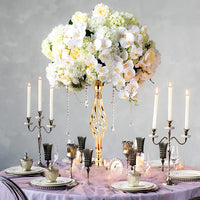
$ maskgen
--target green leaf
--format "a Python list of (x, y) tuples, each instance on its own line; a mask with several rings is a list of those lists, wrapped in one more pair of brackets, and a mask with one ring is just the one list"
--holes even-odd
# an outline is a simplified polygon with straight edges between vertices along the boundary
[(70, 26), (71, 25), (73, 24), (73, 23), (71, 19), (69, 21)]
[(86, 29), (86, 36), (91, 37), (92, 34), (95, 34), (89, 30)]

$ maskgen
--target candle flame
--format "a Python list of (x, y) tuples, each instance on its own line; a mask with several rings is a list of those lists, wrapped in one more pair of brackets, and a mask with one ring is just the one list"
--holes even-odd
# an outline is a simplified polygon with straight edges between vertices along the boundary
[(185, 92), (186, 96), (189, 96), (189, 90), (187, 88)]
[(155, 89), (155, 94), (158, 94), (159, 92), (159, 88), (157, 86)]
[(172, 87), (172, 82), (169, 82), (168, 86), (171, 87)]
[(31, 83), (28, 83), (27, 86), (30, 87), (31, 87)]
[(38, 80), (42, 80), (42, 77), (40, 76), (39, 75)]

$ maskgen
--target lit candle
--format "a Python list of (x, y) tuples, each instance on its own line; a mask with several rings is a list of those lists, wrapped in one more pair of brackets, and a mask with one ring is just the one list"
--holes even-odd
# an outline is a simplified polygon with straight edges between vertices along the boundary
[(189, 90), (187, 90), (185, 91), (186, 97), (186, 98), (185, 101), (186, 99), (185, 106), (185, 129), (189, 129)]
[(42, 111), (42, 78), (40, 77), (38, 77), (38, 111)]
[(30, 109), (31, 101), (31, 85), (29, 82), (27, 85), (27, 117), (30, 117), (30, 113), (31, 107)]
[(168, 89), (168, 121), (172, 121), (172, 84), (173, 83), (169, 82)]
[(53, 120), (53, 91), (54, 91), (52, 86), (50, 86), (50, 103), (49, 104), (50, 108), (50, 112), (49, 119), (52, 120)]
[(154, 106), (153, 118), (152, 129), (156, 129), (157, 121), (157, 115), (158, 101), (159, 94), (158, 87), (156, 87), (155, 91)]

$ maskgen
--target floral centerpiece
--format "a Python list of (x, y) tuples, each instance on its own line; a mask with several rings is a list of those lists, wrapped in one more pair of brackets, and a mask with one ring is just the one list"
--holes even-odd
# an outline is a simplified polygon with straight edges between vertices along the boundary
[(74, 14), (66, 25), (57, 25), (42, 43), (42, 53), (51, 60), (46, 69), (48, 79), (51, 85), (55, 87), (68, 86), (69, 89), (74, 91), (83, 89), (87, 85), (93, 85), (98, 79), (103, 83), (111, 83), (119, 92), (119, 97), (125, 99), (135, 100), (138, 88), (142, 85), (144, 81), (151, 79), (155, 72), (156, 67), (160, 64), (160, 55), (155, 47), (155, 43), (149, 39), (147, 32), (147, 27), (139, 25), (137, 18), (128, 13), (119, 12), (111, 10), (107, 5), (101, 4), (97, 4), (90, 17), (87, 13), (77, 12)]

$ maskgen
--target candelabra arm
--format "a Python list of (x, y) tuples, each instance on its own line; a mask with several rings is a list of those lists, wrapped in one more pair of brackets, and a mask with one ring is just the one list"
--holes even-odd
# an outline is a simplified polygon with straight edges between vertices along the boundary
[(31, 126), (33, 123), (31, 121), (31, 117), (27, 117), (27, 122), (23, 123), (26, 125), (27, 125), (29, 131), (32, 132), (37, 128), (38, 130), (38, 166), (43, 167), (44, 167), (44, 166), (41, 161), (41, 151), (42, 137), (41, 133), (42, 127), (46, 133), (50, 133), (55, 126), (53, 123), (54, 120), (49, 120), (49, 124), (46, 126), (50, 129), (49, 130), (47, 129), (43, 126), (42, 125), (42, 120), (44, 117), (42, 115), (42, 111), (38, 111), (38, 116), (36, 116), (36, 118), (38, 121), (38, 125), (35, 125), (31, 130)]
[(187, 138), (185, 138), (184, 142), (180, 142), (176, 137), (171, 137), (171, 140), (175, 139), (176, 140), (178, 144), (183, 145), (187, 142)]
[(27, 122), (26, 122), (23, 124), (27, 125), (29, 131), (32, 132), (38, 127), (37, 125), (35, 126), (31, 129), (31, 125), (33, 124), (31, 121), (31, 117), (27, 117)]
[(156, 143), (155, 141), (155, 137), (152, 137), (152, 141), (155, 145), (159, 145), (162, 141), (166, 139), (167, 140), (169, 139), (167, 137), (163, 137), (160, 141)]

